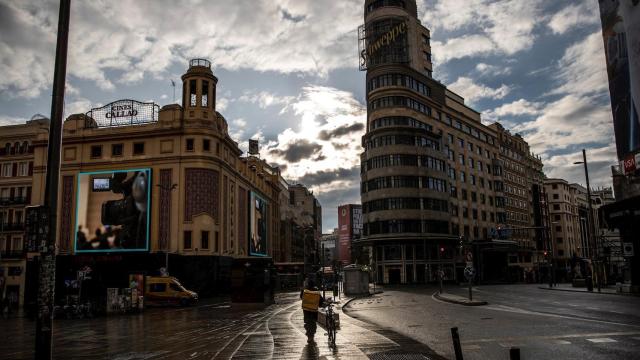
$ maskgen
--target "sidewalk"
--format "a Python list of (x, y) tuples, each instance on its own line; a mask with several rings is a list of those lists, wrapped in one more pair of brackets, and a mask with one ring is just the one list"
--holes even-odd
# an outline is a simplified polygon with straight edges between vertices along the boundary
[(547, 286), (540, 286), (537, 288), (544, 290), (562, 291), (573, 292), (585, 293), (604, 294), (610, 295), (629, 296), (640, 296), (640, 294), (628, 293), (622, 293), (616, 291), (615, 287), (602, 287), (600, 293), (596, 287), (594, 287), (593, 291), (588, 291), (586, 287), (584, 288), (578, 288), (574, 287), (570, 284), (559, 284), (551, 288)]
[(445, 292), (440, 293), (438, 291), (433, 294), (433, 297), (439, 300), (451, 303), (468, 306), (478, 306), (487, 305), (487, 301), (477, 300), (470, 300), (466, 297), (461, 296)]

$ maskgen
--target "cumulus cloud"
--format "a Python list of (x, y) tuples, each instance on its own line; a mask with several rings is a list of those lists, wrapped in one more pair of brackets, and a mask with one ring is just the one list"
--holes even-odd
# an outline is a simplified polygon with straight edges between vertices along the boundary
[(291, 96), (278, 96), (277, 94), (273, 94), (267, 91), (246, 91), (236, 100), (243, 102), (255, 104), (264, 109), (270, 106), (274, 106), (278, 105), (286, 107), (295, 97)]
[[(71, 10), (68, 75), (91, 81), (103, 90), (114, 90), (117, 83), (129, 84), (141, 81), (148, 75), (155, 77), (165, 74), (171, 64), (185, 62), (185, 58), (206, 56), (212, 60), (215, 66), (231, 70), (248, 69), (286, 73), (300, 73), (324, 76), (332, 69), (357, 66), (357, 59), (353, 54), (355, 32), (362, 19), (362, 2), (357, 0), (342, 1), (329, 7), (322, 2), (311, 0), (253, 0), (223, 1), (194, 1), (179, 4), (169, 0), (127, 2), (123, 0), (104, 2), (91, 1), (74, 3)], [(0, 30), (3, 34), (0, 44), (0, 91), (19, 97), (37, 97), (51, 82), (58, 12), (58, 3), (52, 0), (45, 1), (25, 0), (0, 4)], [(173, 20), (167, 25), (168, 12)]]
[(585, 1), (579, 4), (572, 4), (564, 8), (552, 16), (547, 24), (554, 34), (563, 34), (568, 31), (581, 25), (590, 24), (596, 24), (600, 22), (600, 16), (598, 8), (598, 3), (595, 1)]
[(477, 100), (485, 98), (494, 99), (501, 99), (510, 93), (511, 89), (510, 87), (504, 84), (497, 88), (491, 88), (482, 84), (476, 84), (472, 78), (462, 76), (458, 78), (455, 82), (449, 85), (452, 90), (465, 98), (470, 104)]
[[(545, 165), (545, 173), (550, 178), (558, 178), (567, 179), (571, 182), (575, 182), (586, 186), (586, 182), (584, 174), (584, 169), (583, 165), (574, 165), (574, 162), (582, 161), (582, 153), (581, 149), (576, 149), (567, 153), (551, 155), (543, 155), (542, 159)], [(607, 187), (611, 186), (611, 166), (617, 164), (611, 160), (616, 158), (616, 151), (615, 144), (609, 144), (602, 146), (589, 148), (587, 151), (587, 158), (591, 187)]]
[(545, 104), (542, 102), (531, 102), (525, 99), (520, 99), (509, 103), (504, 104), (494, 109), (483, 112), (483, 120), (497, 121), (502, 118), (509, 117), (532, 116), (539, 115), (541, 112)]
[(5, 115), (0, 115), (0, 126), (13, 125), (24, 124), (28, 119), (17, 117)]
[(534, 30), (542, 16), (542, 0), (506, 0), (502, 1), (482, 0), (430, 0), (423, 19), (424, 23), (429, 25), (435, 31), (442, 31), (451, 35), (445, 42), (434, 42), (433, 46), (439, 62), (444, 63), (452, 59), (493, 54), (501, 54), (512, 55), (524, 50), (530, 49), (536, 37)]
[(287, 110), (300, 119), (300, 124), (297, 129), (289, 128), (280, 133), (275, 140), (269, 141), (261, 150), (261, 156), (271, 163), (283, 164), (287, 166), (283, 173), (284, 177), (309, 186), (315, 191), (327, 192), (337, 189), (345, 190), (359, 187), (359, 176), (353, 176), (355, 169), (359, 169), (360, 162), (358, 156), (362, 151), (360, 144), (366, 121), (366, 107), (355, 99), (352, 93), (330, 87), (309, 85), (303, 88), (302, 93), (287, 106)]
[(492, 65), (484, 63), (478, 63), (475, 68), (476, 72), (481, 76), (494, 76), (507, 75), (511, 74), (512, 69), (508, 66), (500, 66)]

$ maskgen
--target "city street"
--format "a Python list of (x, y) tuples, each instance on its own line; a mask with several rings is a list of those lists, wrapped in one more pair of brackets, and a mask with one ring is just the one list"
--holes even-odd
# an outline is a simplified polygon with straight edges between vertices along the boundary
[[(385, 289), (384, 293), (369, 298), (352, 301), (345, 309), (348, 315), (386, 327), (424, 343), (448, 358), (454, 358), (450, 328), (458, 326), (463, 348), (464, 359), (508, 359), (510, 347), (520, 347), (523, 359), (640, 359), (640, 297), (543, 290), (536, 285), (510, 285), (505, 286), (483, 286), (474, 288), (474, 299), (489, 301), (487, 306), (466, 306), (439, 301), (432, 297), (437, 288), (407, 288)], [(466, 287), (447, 287), (445, 291), (466, 297), (467, 291)]]
[[(228, 303), (206, 304), (195, 307), (181, 308), (150, 309), (139, 315), (127, 315), (78, 320), (54, 320), (54, 359), (231, 359), (355, 359), (382, 358), (386, 355), (408, 356), (413, 355), (420, 359), (441, 359), (420, 343), (387, 329), (370, 325), (341, 314), (341, 328), (338, 332), (335, 352), (329, 348), (323, 330), (319, 327), (316, 336), (316, 344), (308, 345), (305, 338), (298, 292), (278, 296), (276, 304), (260, 310), (235, 308)], [(0, 359), (32, 359), (34, 322), (23, 318), (0, 319), (0, 325), (4, 339), (0, 344)]]

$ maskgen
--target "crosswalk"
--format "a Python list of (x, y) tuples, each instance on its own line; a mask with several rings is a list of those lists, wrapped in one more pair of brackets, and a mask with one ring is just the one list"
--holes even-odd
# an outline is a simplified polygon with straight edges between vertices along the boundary
[(610, 334), (573, 334), (561, 336), (555, 338), (547, 337), (537, 337), (528, 339), (483, 339), (463, 341), (462, 346), (464, 351), (480, 351), (496, 345), (506, 349), (515, 347), (520, 348), (555, 345), (562, 346), (585, 346), (589, 344), (600, 344), (621, 343), (621, 345), (640, 348), (640, 336), (636, 333), (614, 333)]

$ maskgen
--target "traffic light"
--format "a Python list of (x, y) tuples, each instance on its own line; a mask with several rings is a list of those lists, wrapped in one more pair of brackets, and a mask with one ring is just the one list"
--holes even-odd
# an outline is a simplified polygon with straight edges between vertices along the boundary
[(544, 257), (547, 258), (548, 254), (548, 253), (545, 249), (544, 253)]
[(440, 252), (443, 253), (444, 253), (445, 249), (444, 246), (441, 246), (440, 248)]

